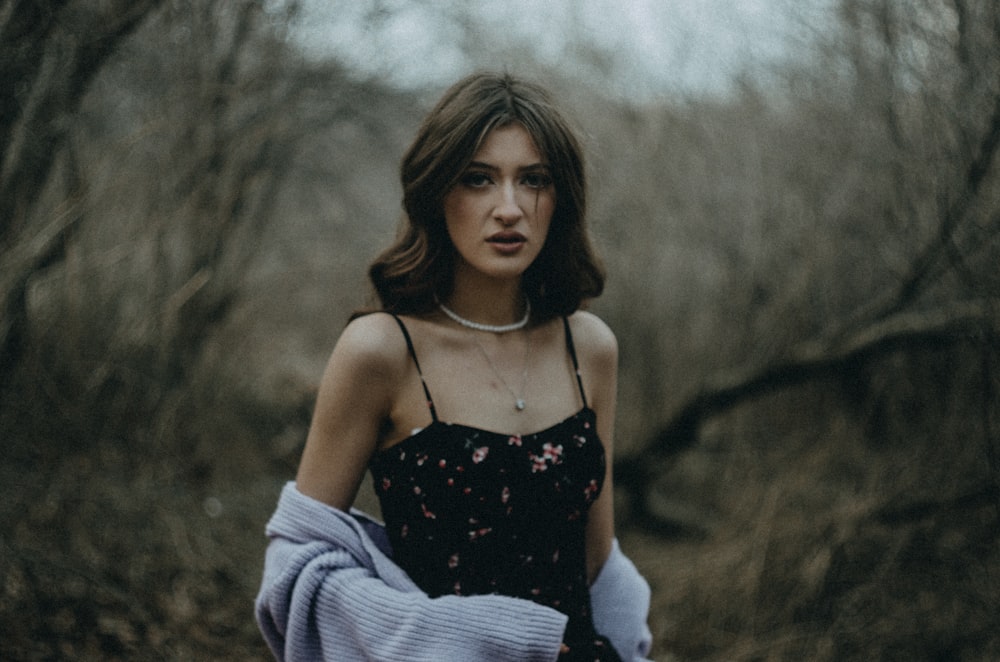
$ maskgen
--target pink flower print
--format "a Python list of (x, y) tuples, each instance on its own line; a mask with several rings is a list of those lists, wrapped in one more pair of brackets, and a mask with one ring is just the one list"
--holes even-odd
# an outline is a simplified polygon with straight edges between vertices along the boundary
[(381, 484), (382, 488), (383, 491), (387, 491), (389, 490), (391, 486), (391, 482), (389, 478), (384, 477), (382, 480)]
[(531, 594), (537, 596), (541, 594), (541, 589), (536, 587), (531, 589)]
[(400, 531), (400, 537), (402, 538), (406, 538), (408, 534), (409, 529), (407, 524), (403, 524)]
[(454, 479), (452, 478), (448, 478), (447, 480), (447, 484), (449, 487), (454, 486)]
[(563, 451), (563, 446), (561, 445), (553, 446), (550, 441), (543, 445), (543, 459), (550, 461), (554, 464), (558, 464), (560, 462)]
[(520, 435), (514, 435), (510, 436), (507, 443), (512, 446), (521, 447), (522, 445), (522, 439)]
[(473, 454), (472, 459), (474, 463), (478, 464), (485, 460), (488, 454), (489, 450), (489, 446), (484, 446), (476, 449)]
[(459, 555), (460, 554), (456, 553), (451, 555), (448, 561), (448, 567), (451, 569), (455, 569), (459, 564)]
[(447, 463), (445, 459), (441, 459), (438, 464), (439, 467), (443, 469), (445, 468)]
[(578, 447), (582, 447), (586, 442), (586, 438), (580, 435), (574, 435), (573, 438), (576, 443), (577, 448)]
[(464, 488), (463, 489), (463, 494), (467, 495), (471, 494), (472, 491), (471, 487), (466, 487)]
[(501, 501), (503, 504), (507, 504), (509, 500), (510, 496), (510, 491), (509, 487), (504, 486), (502, 490), (501, 495)]
[(593, 500), (598, 491), (598, 484), (596, 479), (592, 479), (586, 487), (584, 491), (587, 503)]
[(591, 425), (590, 425), (589, 421), (585, 421), (583, 425), (584, 428), (586, 429), (590, 429)]
[(417, 465), (419, 466), (423, 466), (423, 465), (428, 458), (429, 457), (425, 454), (422, 453), (417, 456)]
[(423, 516), (428, 519), (436, 519), (436, 515), (431, 511), (427, 508), (425, 504), (421, 504), (421, 508), (423, 513)]
[(423, 492), (419, 486), (414, 486), (413, 489), (414, 494), (419, 495)]
[(456, 581), (453, 587), (454, 593), (457, 595), (461, 595), (462, 593), (461, 583)]
[(546, 470), (550, 464), (554, 465), (560, 463), (563, 450), (563, 445), (554, 445), (550, 442), (546, 442), (543, 446), (543, 452), (541, 456), (536, 455), (533, 453), (529, 453), (529, 457), (532, 461), (532, 472), (535, 473)]

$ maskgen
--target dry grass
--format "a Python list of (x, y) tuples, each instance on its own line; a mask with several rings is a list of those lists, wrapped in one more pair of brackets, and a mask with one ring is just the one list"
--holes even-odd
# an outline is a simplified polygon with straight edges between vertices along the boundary
[[(664, 499), (698, 504), (715, 524), (702, 538), (672, 542), (637, 533), (626, 536), (626, 545), (655, 587), (653, 623), (662, 660), (993, 660), (1000, 649), (995, 610), (990, 607), (1000, 588), (997, 535), (999, 493), (975, 441), (940, 426), (923, 438), (898, 429), (906, 438), (888, 444), (872, 438), (856, 416), (846, 415), (828, 383), (803, 392), (771, 398), (719, 421), (691, 454), (712, 454), (712, 471), (690, 474), (678, 462), (676, 476), (663, 477)], [(951, 415), (965, 407), (953, 401), (937, 413)]]

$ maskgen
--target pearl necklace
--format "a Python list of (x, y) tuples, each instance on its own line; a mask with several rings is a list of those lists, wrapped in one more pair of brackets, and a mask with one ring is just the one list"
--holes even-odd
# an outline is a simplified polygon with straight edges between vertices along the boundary
[(442, 303), (438, 302), (439, 307), (450, 319), (463, 326), (474, 330), (495, 333), (499, 334), (522, 329), (528, 324), (530, 318), (531, 310), (530, 302), (526, 300), (525, 313), (522, 319), (513, 323), (505, 325), (489, 325), (476, 322), (463, 318)]

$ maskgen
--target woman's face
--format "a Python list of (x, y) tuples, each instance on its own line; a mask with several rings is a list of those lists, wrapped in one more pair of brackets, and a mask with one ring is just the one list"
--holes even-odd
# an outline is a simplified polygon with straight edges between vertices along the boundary
[(444, 201), (444, 215), (448, 233), (456, 251), (456, 279), (467, 273), (499, 280), (519, 279), (540, 253), (547, 236), (556, 201), (556, 193), (549, 167), (538, 151), (528, 132), (519, 124), (514, 123), (494, 129), (487, 136), (457, 183), (446, 195)]

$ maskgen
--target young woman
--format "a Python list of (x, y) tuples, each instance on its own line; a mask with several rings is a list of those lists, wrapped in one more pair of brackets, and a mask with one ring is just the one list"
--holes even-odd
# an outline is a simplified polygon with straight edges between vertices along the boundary
[[(296, 482), (287, 486), (268, 530), (272, 539), (257, 607), (262, 630), (278, 658), (328, 656), (332, 659), (591, 660), (640, 659), (648, 650), (648, 586), (619, 551), (614, 538), (611, 463), (618, 346), (604, 322), (579, 308), (602, 291), (604, 275), (585, 231), (585, 179), (581, 148), (544, 90), (506, 75), (476, 74), (453, 85), (427, 117), (403, 160), (404, 228), (396, 242), (376, 260), (369, 272), (381, 304), (380, 311), (354, 317), (339, 339), (326, 368)], [(370, 469), (385, 519), (384, 531), (359, 517), (347, 516), (364, 475)]]

